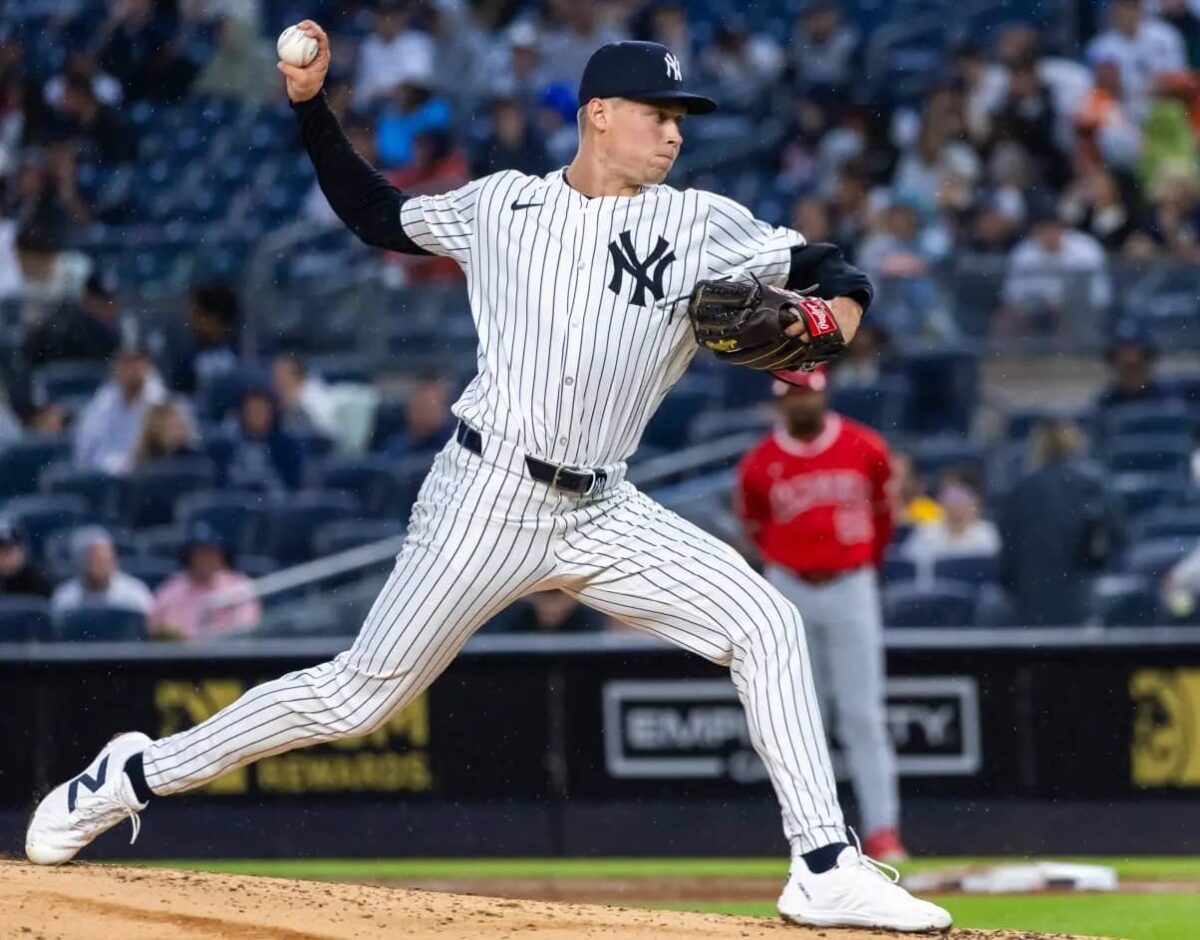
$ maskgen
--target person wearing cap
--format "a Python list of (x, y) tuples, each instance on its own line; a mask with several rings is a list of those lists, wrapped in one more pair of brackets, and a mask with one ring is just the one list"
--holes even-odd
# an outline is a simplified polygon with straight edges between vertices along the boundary
[(0, 595), (20, 595), (49, 597), (52, 591), (52, 585), (40, 568), (30, 559), (24, 534), (19, 524), (8, 517), (0, 516)]
[(117, 351), (122, 341), (118, 285), (112, 272), (96, 268), (88, 277), (79, 301), (69, 305), (51, 317), (46, 317), (31, 328), (24, 341), (24, 357), (35, 366), (54, 361), (77, 361), (110, 359)]
[(740, 463), (735, 499), (746, 537), (761, 558), (767, 579), (795, 604), (803, 616), (824, 715), (833, 715), (838, 738), (844, 749), (862, 819), (865, 852), (888, 863), (908, 857), (899, 835), (899, 805), (895, 757), (887, 730), (884, 696), (885, 663), (877, 571), (894, 531), (891, 456), (887, 443), (875, 431), (828, 409), (828, 373), (822, 368), (810, 372), (792, 371), (773, 383), (781, 421)]
[(355, 88), (356, 106), (365, 108), (389, 96), (396, 87), (415, 78), (423, 79), (433, 74), (436, 66), (436, 47), (430, 35), (410, 23), (412, 5), (390, 0), (380, 4), (373, 16), (372, 31), (361, 44)]
[(318, 42), (318, 54), (305, 68), (279, 63), (317, 179), (339, 217), (366, 243), (404, 253), (448, 256), (463, 268), (479, 343), (476, 374), (452, 409), (459, 421), (421, 487), (397, 562), (352, 647), (327, 662), (262, 684), (197, 727), (155, 741), (138, 732), (117, 735), (96, 759), (124, 769), (89, 797), (86, 813), (70, 806), (68, 781), (49, 793), (35, 812), (26, 835), (26, 855), (37, 864), (59, 864), (158, 797), (185, 792), (268, 755), (368, 733), (419, 696), (488, 619), (525, 595), (565, 587), (578, 602), (727, 668), (745, 712), (749, 737), (775, 790), (793, 859), (778, 906), (782, 916), (795, 923), (919, 930), (949, 927), (951, 915), (888, 880), (857, 846), (841, 812), (799, 611), (732, 548), (653, 501), (625, 479), (627, 465), (656, 409), (700, 349), (681, 304), (701, 280), (729, 277), (815, 293), (848, 342), (873, 294), (869, 280), (832, 244), (809, 244), (799, 232), (765, 223), (726, 196), (663, 185), (683, 146), (682, 119), (714, 111), (717, 103), (687, 87), (678, 57), (654, 42), (614, 42), (596, 48), (584, 65), (578, 96), (579, 149), (569, 165), (539, 178), (505, 170), (441, 195), (406, 195), (352, 150), (322, 90), (331, 61), (329, 39), (308, 19), (296, 26)]
[(261, 620), (261, 606), (253, 590), (253, 581), (245, 575), (230, 568), (228, 547), (220, 534), (207, 523), (199, 522), (190, 527), (183, 553), (184, 569), (164, 582), (155, 594), (149, 617), (150, 634), (163, 639), (198, 640), (229, 634), (243, 633), (255, 628)]
[(51, 617), (57, 620), (67, 613), (81, 609), (118, 609), (147, 614), (152, 602), (151, 592), (144, 582), (120, 570), (118, 559), (111, 535), (101, 526), (85, 526), (72, 533), (70, 547), (77, 573), (75, 577), (59, 585), (52, 595), (50, 603)]
[(121, 348), (116, 355), (112, 367), (110, 380), (100, 387), (81, 412), (73, 440), (73, 461), (78, 468), (116, 475), (131, 473), (147, 410), (154, 405), (164, 403), (169, 396), (143, 345), (133, 342)]
[(1157, 380), (1155, 372), (1159, 349), (1147, 330), (1137, 321), (1127, 320), (1117, 324), (1105, 354), (1110, 373), (1110, 380), (1097, 399), (1096, 405), (1101, 410), (1128, 404), (1159, 401), (1169, 397), (1167, 391)]

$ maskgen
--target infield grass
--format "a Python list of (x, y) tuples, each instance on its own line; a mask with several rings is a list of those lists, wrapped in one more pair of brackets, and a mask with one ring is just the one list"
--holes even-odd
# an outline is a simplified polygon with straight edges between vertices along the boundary
[[(188, 861), (153, 863), (165, 867), (319, 880), (414, 881), (428, 879), (532, 879), (611, 878), (626, 881), (640, 878), (755, 877), (783, 879), (787, 861), (774, 859), (311, 859), (289, 860)], [(1121, 938), (1125, 940), (1200, 940), (1200, 893), (1158, 893), (1116, 894), (932, 897), (953, 912), (958, 927), (1019, 929)], [(1137, 858), (1054, 858), (1112, 865), (1123, 879), (1147, 880), (1200, 879), (1200, 858), (1157, 857)], [(657, 903), (649, 896), (642, 906), (769, 917), (776, 916), (773, 902), (722, 901)], [(926, 858), (904, 866), (905, 872), (970, 863), (1001, 862), (1015, 859)]]

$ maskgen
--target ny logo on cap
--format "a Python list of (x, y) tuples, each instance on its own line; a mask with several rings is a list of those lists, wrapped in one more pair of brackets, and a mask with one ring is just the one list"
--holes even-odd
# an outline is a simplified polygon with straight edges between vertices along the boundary
[(680, 60), (673, 54), (668, 52), (664, 58), (668, 77), (672, 77), (676, 81), (682, 81)]
[[(630, 300), (632, 306), (646, 306), (645, 292), (648, 288), (656, 301), (661, 300), (664, 294), (663, 281), (665, 270), (676, 258), (667, 240), (660, 235), (654, 248), (644, 260), (638, 258), (628, 229), (620, 234), (619, 241), (615, 240), (608, 245), (614, 268), (608, 289), (619, 295), (623, 284), (623, 273), (629, 273), (635, 282), (635, 287)], [(654, 265), (652, 275), (649, 269)]]

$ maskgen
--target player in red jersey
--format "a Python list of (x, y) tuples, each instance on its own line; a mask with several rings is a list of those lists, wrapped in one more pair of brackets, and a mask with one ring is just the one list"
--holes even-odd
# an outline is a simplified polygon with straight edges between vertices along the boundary
[(908, 857), (898, 835), (899, 809), (894, 755), (887, 731), (884, 704), (885, 665), (877, 571), (893, 531), (889, 450), (882, 437), (868, 427), (827, 410), (827, 373), (823, 370), (785, 373), (790, 385), (777, 380), (774, 386), (783, 421), (741, 461), (737, 501), (747, 537), (762, 557), (767, 579), (795, 604), (802, 615), (823, 711), (835, 720), (860, 807), (867, 855), (888, 862)]

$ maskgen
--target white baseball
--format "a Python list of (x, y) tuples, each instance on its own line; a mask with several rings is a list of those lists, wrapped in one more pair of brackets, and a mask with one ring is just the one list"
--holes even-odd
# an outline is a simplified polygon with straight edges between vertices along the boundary
[(277, 52), (280, 60), (287, 64), (299, 67), (304, 67), (311, 63), (316, 56), (319, 48), (317, 40), (308, 35), (295, 26), (290, 26), (281, 33), (277, 41)]

